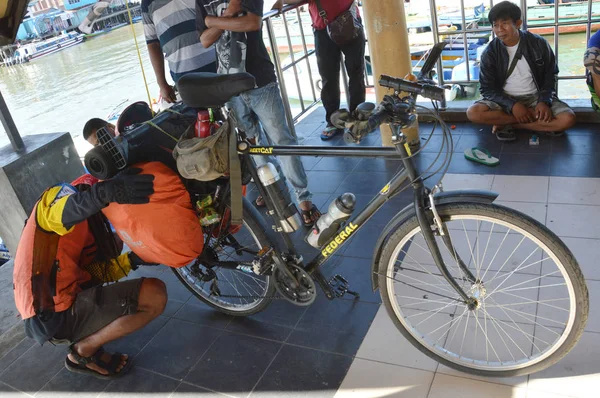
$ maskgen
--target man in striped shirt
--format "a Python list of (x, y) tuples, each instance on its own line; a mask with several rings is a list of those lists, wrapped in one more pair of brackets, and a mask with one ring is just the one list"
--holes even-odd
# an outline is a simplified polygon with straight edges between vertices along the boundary
[(150, 58), (160, 89), (161, 97), (167, 102), (172, 102), (176, 100), (173, 88), (168, 83), (165, 76), (164, 59), (168, 61), (170, 71), (172, 79), (176, 84), (180, 77), (187, 73), (194, 72), (216, 72), (216, 57), (214, 47), (205, 49), (200, 42), (195, 28), (196, 13), (194, 0), (142, 0), (141, 5), (145, 37)]

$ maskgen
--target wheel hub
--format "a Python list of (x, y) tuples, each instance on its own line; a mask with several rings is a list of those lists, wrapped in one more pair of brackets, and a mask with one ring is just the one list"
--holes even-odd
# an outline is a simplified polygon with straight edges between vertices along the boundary
[(486, 289), (482, 282), (475, 282), (471, 287), (470, 291), (472, 296), (471, 298), (472, 300), (467, 304), (471, 310), (481, 307), (483, 300), (487, 293)]

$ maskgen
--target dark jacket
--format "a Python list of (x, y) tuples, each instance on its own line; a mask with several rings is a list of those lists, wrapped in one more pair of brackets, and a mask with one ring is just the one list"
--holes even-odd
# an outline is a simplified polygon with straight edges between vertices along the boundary
[[(556, 93), (555, 87), (557, 76), (559, 71), (554, 54), (548, 42), (540, 36), (526, 31), (520, 31), (522, 46), (522, 53), (531, 69), (538, 92), (540, 102), (544, 102), (551, 106)], [(494, 38), (482, 54), (480, 72), (480, 91), (484, 99), (497, 103), (503, 107), (506, 112), (510, 113), (516, 101), (505, 93), (503, 88), (507, 79), (507, 74), (509, 67), (509, 56), (505, 46), (500, 39)]]

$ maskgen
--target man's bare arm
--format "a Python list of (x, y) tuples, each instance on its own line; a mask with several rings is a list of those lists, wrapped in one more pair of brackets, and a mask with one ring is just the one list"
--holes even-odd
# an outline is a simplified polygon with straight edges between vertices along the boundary
[(222, 35), (223, 31), (222, 29), (214, 28), (206, 28), (202, 33), (199, 38), (201, 43), (204, 48), (208, 48), (216, 42), (219, 38)]
[(172, 87), (168, 83), (166, 79), (164, 63), (164, 55), (159, 41), (147, 43), (147, 47), (152, 66), (160, 89), (161, 96), (166, 102), (171, 103), (177, 100)]
[(240, 17), (220, 17), (206, 16), (205, 23), (208, 28), (216, 28), (222, 30), (226, 30), (234, 32), (249, 32), (261, 30), (262, 21), (261, 17), (255, 14), (249, 13), (248, 14)]
[(156, 41), (157, 42), (151, 42), (147, 44), (148, 51), (150, 60), (159, 86), (168, 84), (167, 83), (165, 76), (164, 59), (164, 55), (161, 48), (160, 43)]

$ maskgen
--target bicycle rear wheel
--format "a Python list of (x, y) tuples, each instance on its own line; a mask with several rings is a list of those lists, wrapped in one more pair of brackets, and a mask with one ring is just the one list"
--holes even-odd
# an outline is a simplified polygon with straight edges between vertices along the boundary
[[(468, 295), (477, 299), (478, 306), (470, 310), (440, 273), (426, 244), (415, 215), (407, 220), (390, 236), (383, 249), (378, 275), (382, 299), (390, 316), (401, 333), (422, 352), (443, 364), (462, 371), (483, 376), (508, 377), (536, 372), (554, 364), (570, 351), (583, 333), (589, 310), (588, 293), (581, 271), (571, 252), (558, 237), (544, 226), (526, 215), (502, 206), (464, 203), (439, 206), (438, 210), (453, 244), (453, 249), (447, 249), (440, 236), (436, 237), (443, 258), (453, 277)], [(458, 265), (457, 257), (463, 260), (477, 281), (471, 282)]]
[[(274, 279), (269, 275), (258, 275), (248, 271), (216, 266), (211, 268), (216, 274), (219, 293), (215, 295), (214, 280), (206, 281), (201, 280), (197, 271), (192, 264), (185, 267), (172, 269), (176, 276), (194, 295), (207, 304), (221, 312), (236, 316), (248, 316), (262, 311), (270, 304), (275, 293)], [(218, 238), (211, 237), (208, 246), (203, 249), (208, 252), (218, 261), (238, 262), (252, 268), (250, 264), (261, 249), (269, 247), (270, 244), (265, 232), (268, 230), (258, 211), (244, 198), (243, 203), (243, 224), (237, 231), (231, 228), (226, 232), (220, 234)]]

